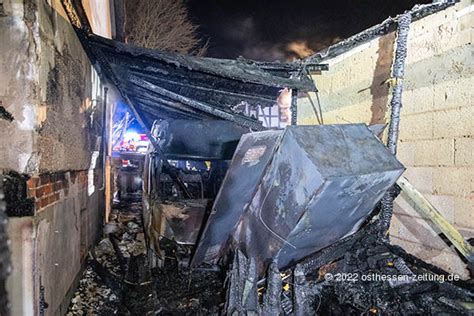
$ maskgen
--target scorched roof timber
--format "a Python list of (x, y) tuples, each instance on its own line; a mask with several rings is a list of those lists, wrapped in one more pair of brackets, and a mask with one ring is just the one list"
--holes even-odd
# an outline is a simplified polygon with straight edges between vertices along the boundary
[(260, 130), (262, 129), (261, 123), (253, 118), (243, 115), (239, 109), (239, 105), (261, 106), (265, 107), (274, 105), (279, 92), (283, 87), (305, 92), (316, 90), (313, 82), (306, 75), (301, 63), (278, 63), (258, 62), (242, 59), (233, 60), (199, 57), (142, 48), (93, 35), (83, 33), (82, 38), (91, 56), (104, 76), (108, 77), (117, 87), (122, 96), (131, 102), (146, 124), (150, 125), (155, 119), (223, 119), (233, 121), (241, 125)]

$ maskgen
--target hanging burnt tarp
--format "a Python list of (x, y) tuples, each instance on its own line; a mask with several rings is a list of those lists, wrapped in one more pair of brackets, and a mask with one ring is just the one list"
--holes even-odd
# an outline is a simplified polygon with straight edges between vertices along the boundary
[(256, 258), (259, 274), (263, 273), (268, 265), (275, 259), (279, 268), (284, 268), (356, 231), (389, 187), (393, 185), (405, 169), (366, 126), (362, 124), (349, 125), (291, 126), (282, 131), (268, 131), (243, 135), (238, 146), (230, 167), (214, 205), (193, 260), (194, 266), (204, 262), (215, 263), (232, 246), (239, 248), (249, 257)]

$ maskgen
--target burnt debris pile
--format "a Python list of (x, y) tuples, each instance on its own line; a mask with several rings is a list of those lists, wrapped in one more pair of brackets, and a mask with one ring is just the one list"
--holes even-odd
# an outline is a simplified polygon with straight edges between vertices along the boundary
[(115, 315), (141, 315), (161, 313), (165, 314), (184, 313), (216, 313), (223, 305), (223, 276), (219, 269), (203, 269), (191, 270), (181, 267), (178, 258), (182, 255), (177, 246), (164, 239), (162, 247), (167, 250), (167, 255), (162, 266), (152, 268), (149, 262), (143, 229), (142, 216), (141, 192), (129, 194), (119, 203), (115, 204), (108, 223), (104, 229), (105, 238), (99, 241), (95, 248), (89, 255), (89, 260), (85, 271), (69, 306), (68, 315)]
[[(314, 309), (322, 314), (359, 314), (364, 313), (397, 315), (414, 314), (468, 314), (474, 298), (474, 292), (471, 284), (459, 280), (458, 276), (451, 275), (408, 254), (401, 248), (388, 244), (380, 239), (374, 226), (368, 226), (344, 242), (331, 249), (335, 254), (330, 262), (321, 260), (315, 265), (319, 259), (327, 255), (329, 251), (315, 256), (312, 260), (308, 260), (302, 264), (305, 270), (312, 296), (312, 305)], [(338, 247), (343, 248), (338, 251)]]
[(141, 193), (128, 194), (125, 199), (119, 203), (114, 205), (110, 218), (110, 222), (104, 227), (104, 237), (89, 255), (89, 262), (69, 308), (70, 315), (83, 314), (92, 314), (103, 315), (144, 313), (154, 309), (155, 303), (151, 273), (147, 260), (145, 241), (141, 217)]
[(226, 308), (228, 314), (250, 310), (263, 315), (349, 315), (372, 314), (377, 315), (436, 314), (445, 314), (468, 315), (471, 310), (474, 294), (472, 281), (466, 282), (410, 255), (400, 248), (389, 244), (379, 238), (377, 224), (369, 224), (358, 232), (300, 262), (295, 268), (280, 273), (272, 263), (269, 268), (265, 279), (258, 281), (254, 279), (255, 261), (247, 258), (239, 251), (229, 272), (228, 298)]

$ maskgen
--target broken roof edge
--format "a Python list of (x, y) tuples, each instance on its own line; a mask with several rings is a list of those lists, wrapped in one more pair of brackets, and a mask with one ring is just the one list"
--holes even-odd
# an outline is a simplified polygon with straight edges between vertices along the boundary
[[(190, 70), (209, 74), (238, 81), (281, 88), (297, 89), (304, 92), (315, 91), (316, 89), (313, 82), (308, 78), (303, 70), (303, 63), (294, 62), (290, 63), (272, 62), (260, 62), (241, 58), (235, 59), (224, 59), (186, 55), (178, 53), (135, 46), (131, 44), (124, 43), (109, 39), (90, 33), (86, 33), (86, 38), (91, 45), (100, 45), (109, 49), (115, 50), (119, 53), (129, 54), (130, 56), (147, 58), (173, 65), (176, 67), (182, 67)], [(290, 77), (277, 76), (270, 71), (284, 71), (288, 73)]]
[[(231, 59), (222, 59), (206, 57), (200, 57), (161, 50), (157, 50), (135, 46), (128, 43), (119, 42), (115, 40), (102, 37), (93, 33), (90, 22), (80, 0), (61, 0), (62, 5), (70, 22), (84, 45), (88, 45), (90, 50), (90, 42), (95, 41), (129, 54), (133, 56), (142, 56), (153, 59), (180, 67), (184, 67), (193, 70), (239, 81), (279, 88), (285, 88), (296, 89), (303, 92), (317, 91), (314, 83), (308, 76), (304, 70), (307, 63), (303, 64), (303, 60), (289, 63), (256, 61), (243, 58)], [(289, 75), (289, 77), (278, 76), (270, 72), (286, 71)], [(204, 64), (202, 61), (208, 61)]]
[[(312, 55), (307, 57), (303, 60), (303, 64), (310, 64), (319, 63), (340, 55), (375, 38), (385, 35), (395, 30), (401, 14), (394, 17), (390, 17), (382, 22), (339, 42), (328, 47)], [(412, 15), (412, 21), (416, 21), (425, 17), (443, 10), (459, 2), (459, 0), (446, 0), (436, 1), (436, 0), (432, 3), (419, 5), (415, 5), (410, 11), (406, 11)]]

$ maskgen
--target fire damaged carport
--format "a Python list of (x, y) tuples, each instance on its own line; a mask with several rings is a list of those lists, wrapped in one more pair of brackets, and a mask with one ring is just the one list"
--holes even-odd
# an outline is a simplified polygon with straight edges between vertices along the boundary
[[(197, 57), (141, 48), (94, 35), (78, 2), (62, 2), (84, 48), (101, 78), (109, 83), (108, 97), (125, 104), (151, 144), (145, 154), (118, 153), (120, 167), (112, 168), (112, 144), (101, 144), (104, 155), (105, 177), (105, 221), (103, 239), (89, 252), (87, 267), (69, 306), (69, 313), (124, 314), (298, 315), (383, 314), (470, 314), (473, 310), (474, 294), (471, 281), (463, 281), (391, 244), (388, 235), (394, 200), (402, 189), (427, 214), (435, 218), (434, 222), (467, 261), (473, 263), (472, 247), (449, 224), (444, 224), (435, 208), (401, 176), (406, 167), (396, 158), (408, 30), (412, 17), (409, 12), (397, 18), (397, 48), (393, 70), (393, 88), (387, 146), (383, 142), (380, 127), (363, 124), (297, 125), (297, 97), (318, 91), (307, 72), (327, 70), (327, 65), (313, 64), (309, 60), (290, 63), (258, 62), (244, 59), (230, 60)], [(291, 91), (290, 103), (279, 107), (291, 116), (291, 124), (282, 129), (271, 128), (249, 113), (259, 108), (274, 107), (282, 91)], [(113, 172), (118, 174), (125, 169), (141, 180), (132, 189), (113, 182)], [(110, 125), (102, 126), (104, 143), (113, 129), (113, 109), (103, 106)], [(113, 185), (123, 188), (120, 197), (113, 201)]]

